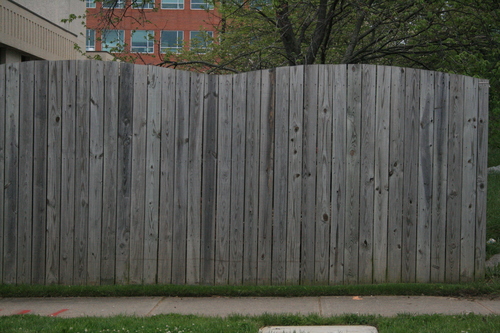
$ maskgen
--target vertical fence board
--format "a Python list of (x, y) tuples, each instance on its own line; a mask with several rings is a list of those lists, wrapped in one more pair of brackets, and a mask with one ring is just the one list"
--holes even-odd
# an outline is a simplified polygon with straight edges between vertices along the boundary
[(201, 234), (201, 208), (202, 192), (201, 188), (202, 164), (203, 117), (205, 78), (207, 76), (200, 74), (193, 74), (191, 81), (190, 112), (189, 115), (189, 153), (188, 176), (188, 189), (187, 242), (186, 273), (186, 284), (199, 284), (200, 280), (200, 268)]
[(287, 284), (298, 284), (300, 277), (300, 259), (301, 237), (301, 208), (302, 196), (301, 192), (302, 188), (302, 148), (303, 144), (302, 140), (303, 132), (303, 95), (304, 69), (303, 65), (290, 68), (290, 91), (288, 129), (288, 197), (288, 216), (286, 220), (287, 225), (286, 238), (286, 265), (285, 280)]
[(433, 163), (432, 156), (433, 158), (434, 110), (434, 73), (427, 71), (421, 71), (420, 82), (420, 115), (418, 165), (418, 209), (417, 228), (416, 271), (416, 281), (420, 283), (425, 283), (430, 282), (430, 271), (431, 229), (432, 213)]
[(477, 164), (477, 146), (478, 142), (477, 138), (478, 100), (478, 80), (471, 77), (466, 77), (464, 84), (464, 92), (467, 97), (464, 101), (463, 143), (462, 168), (462, 183), (460, 187), (462, 194), (461, 240), (460, 245), (460, 282), (468, 282), (472, 281), (474, 277), (475, 261), (475, 245), (476, 202)]
[(464, 77), (460, 76), (452, 76), (450, 82), (450, 109), (449, 118), (448, 143), (448, 158), (447, 221), (454, 221), (446, 226), (446, 273), (445, 278), (446, 282), (454, 283), (459, 282), (460, 264), (460, 244), (461, 230), (462, 200), (462, 193), (460, 189), (462, 182), (462, 151), (463, 125), (464, 119), (463, 115), (464, 99), (463, 95), (464, 91)]
[(105, 97), (103, 110), (104, 114), (103, 133), (103, 198), (105, 201), (103, 206), (102, 217), (101, 256), (100, 265), (100, 284), (113, 284), (115, 280), (117, 225), (117, 195), (119, 186), (118, 177), (118, 151), (119, 101), (119, 74), (120, 64), (116, 62), (105, 62), (103, 71), (105, 83), (104, 88), (104, 95)]
[(34, 141), (33, 164), (33, 207), (32, 242), (32, 284), (45, 284), (45, 279), (46, 215), (46, 166), (47, 144), (47, 119), (48, 115), (47, 104), (47, 98), (48, 62), (35, 62), (35, 70), (34, 131), (34, 136), (37, 139)]
[(242, 284), (243, 260), (244, 204), (245, 176), (245, 140), (246, 134), (245, 130), (246, 118), (246, 85), (247, 79), (246, 74), (241, 74), (233, 76), (232, 121), (231, 146), (231, 171), (230, 214), (230, 231), (229, 229), (230, 241), (229, 284)]
[(261, 128), (260, 145), (259, 188), (259, 219), (258, 242), (258, 284), (271, 284), (272, 245), (273, 241), (272, 235), (273, 213), (274, 172), (274, 134), (275, 116), (276, 70), (262, 71), (261, 86), (261, 113), (260, 124)]
[(406, 69), (406, 87), (404, 143), (405, 150), (404, 157), (403, 219), (402, 258), (402, 282), (415, 282), (416, 275), (416, 251), (417, 225), (418, 177), (418, 163), (419, 123), (420, 97), (419, 70)]
[(243, 284), (256, 284), (257, 280), (258, 232), (258, 204), (259, 198), (258, 194), (259, 174), (259, 155), (260, 133), (260, 120), (261, 110), (260, 106), (261, 98), (260, 89), (262, 72), (258, 71), (247, 73), (246, 107), (245, 166), (245, 173), (244, 216), (243, 267)]
[(18, 205), (19, 209), (18, 220), (18, 234), (19, 240), (17, 246), (18, 259), (17, 264), (17, 284), (27, 284), (31, 283), (32, 219), (32, 214), (33, 166), (33, 156), (34, 124), (33, 120), (34, 100), (34, 62), (25, 62), (20, 64), (20, 97), (20, 103), (19, 132), (21, 135), (19, 137), (19, 190)]
[(285, 283), (286, 273), (287, 227), (288, 209), (287, 201), (288, 197), (288, 146), (290, 86), (290, 67), (285, 67), (276, 69), (276, 87), (275, 126), (274, 173), (274, 213), (272, 253), (272, 284), (281, 284)]
[(361, 67), (362, 73), (361, 96), (361, 126), (360, 149), (360, 200), (359, 204), (360, 208), (359, 213), (359, 277), (358, 279), (359, 283), (371, 283), (373, 274), (373, 255), (374, 199), (375, 159), (375, 128), (376, 106), (377, 68), (372, 65), (364, 65)]
[(73, 284), (73, 275), (74, 259), (73, 255), (74, 241), (75, 187), (75, 167), (76, 129), (75, 125), (76, 119), (76, 63), (73, 61), (66, 61), (62, 63), (62, 118), (62, 133), (61, 172), (61, 227), (60, 270), (60, 283), (69, 285)]
[(344, 240), (347, 221), (346, 216), (347, 211), (346, 182), (348, 154), (347, 151), (347, 71), (348, 67), (344, 65), (333, 66), (333, 114), (332, 123), (333, 137), (331, 181), (331, 199), (332, 205), (330, 235), (330, 267), (329, 280), (331, 284), (340, 284), (344, 282)]
[(4, 240), (3, 265), (3, 283), (16, 283), (17, 261), (17, 252), (18, 234), (17, 230), (18, 218), (18, 198), (19, 172), (18, 168), (19, 162), (19, 118), (20, 114), (19, 93), (20, 82), (19, 73), (19, 63), (7, 64), (6, 73), (6, 91), (5, 96), (6, 100), (5, 113), (5, 176), (3, 188), (4, 194), (4, 213), (3, 218), (5, 222), (3, 232)]
[(489, 101), (488, 97), (489, 87), (489, 82), (481, 79), (478, 84), (478, 102), (477, 155), (477, 174), (476, 219), (475, 255), (475, 279), (482, 279), (484, 276), (485, 269), (486, 233), (486, 214), (487, 192), (487, 172), (488, 142), (488, 123)]
[(216, 201), (217, 205), (216, 210), (217, 214), (216, 231), (215, 284), (227, 284), (229, 277), (230, 243), (230, 230), (229, 230), (231, 214), (230, 210), (231, 208), (231, 169), (232, 115), (232, 98), (233, 76), (232, 76), (220, 77), (218, 87), (219, 87), (218, 124), (218, 138), (217, 142), (218, 146), (217, 183), (217, 196)]
[(134, 193), (131, 197), (130, 253), (130, 284), (140, 284), (144, 282), (144, 272), (143, 268), (144, 252), (145, 195), (146, 185), (146, 142), (147, 120), (147, 96), (148, 66), (134, 66), (134, 95), (132, 115), (133, 119), (132, 156), (132, 164), (131, 193)]
[(387, 282), (400, 282), (402, 277), (402, 265), (401, 267), (402, 253), (403, 209), (404, 151), (405, 101), (405, 70), (401, 68), (392, 68), (391, 73), (391, 102), (390, 110), (391, 116), (390, 120), (389, 147), (390, 151), (389, 162), (390, 167), (389, 172), (389, 198), (388, 233), (387, 256), (388, 267)]
[(442, 73), (435, 73), (434, 123), (433, 148), (433, 177), (432, 212), (431, 243), (431, 251), (430, 268), (431, 272), (430, 281), (433, 282), (444, 281), (445, 277), (445, 254), (446, 222), (447, 218), (446, 213), (447, 170), (448, 166), (447, 160), (448, 144), (447, 146), (448, 130), (449, 96), (449, 75)]
[(189, 117), (190, 107), (189, 103), (190, 95), (190, 73), (182, 72), (176, 72), (176, 104), (175, 127), (175, 148), (174, 195), (173, 245), (172, 262), (172, 283), (177, 284), (184, 284), (186, 279), (186, 246), (187, 230), (188, 180), (189, 138)]
[(388, 267), (387, 257), (388, 253), (388, 222), (389, 208), (388, 204), (389, 200), (389, 172), (390, 168), (389, 163), (390, 141), (391, 73), (391, 67), (380, 66), (377, 70), (377, 94), (375, 124), (375, 176), (374, 183), (375, 189), (374, 195), (373, 258), (373, 283), (379, 283), (387, 281)]
[(160, 205), (158, 257), (158, 283), (165, 284), (171, 283), (172, 275), (172, 235), (174, 219), (174, 183), (175, 161), (175, 117), (176, 95), (175, 91), (176, 81), (175, 71), (170, 69), (164, 69), (162, 77), (162, 91), (161, 112), (162, 122), (161, 127), (162, 131), (161, 140), (161, 158), (160, 162), (161, 166), (160, 193)]
[[(5, 139), (4, 135), (0, 135), (0, 217), (2, 217), (0, 220), (0, 229), (1, 233), (0, 238), (0, 283), (4, 283), (3, 276), (3, 263), (4, 259), (3, 252), (3, 247), (5, 234), (4, 231), (5, 219), (3, 218), (4, 214), (4, 180), (5, 158)], [(6, 114), (6, 69), (7, 65), (3, 64), (4, 65), (0, 65), (0, 130), (5, 134)]]
[(301, 238), (307, 241), (302, 241), (301, 252), (301, 284), (309, 285), (314, 283), (316, 274), (315, 270), (316, 222), (316, 188), (317, 138), (318, 116), (318, 88), (319, 84), (318, 79), (320, 66), (306, 66), (304, 76), (304, 104), (303, 127), (302, 162), (302, 221)]
[[(315, 278), (315, 283), (320, 284), (324, 284), (328, 282), (329, 275), (330, 255), (330, 229), (332, 216), (330, 204), (332, 195), (330, 186), (331, 182), (332, 164), (332, 128), (333, 106), (333, 76), (332, 69), (327, 66), (320, 66), (319, 71), (319, 79), (316, 93), (318, 100), (317, 110), (313, 113), (317, 116), (317, 142), (313, 148), (315, 152), (317, 151), (316, 167), (317, 171), (316, 188), (316, 193), (311, 197), (315, 199), (316, 206), (315, 217), (315, 236), (310, 239), (303, 239), (303, 242), (315, 244), (314, 254), (315, 254), (314, 266)], [(304, 221), (304, 223), (309, 223), (309, 221)]]
[(148, 66), (147, 107), (146, 149), (145, 201), (144, 260), (144, 283), (149, 284), (157, 283), (157, 266), (159, 221), (160, 189), (160, 157), (162, 126), (161, 120), (162, 96), (162, 79), (161, 75), (163, 72), (161, 68), (154, 66)]
[(203, 126), (204, 126), (203, 150), (202, 203), (201, 233), (201, 251), (200, 282), (203, 284), (213, 284), (215, 276), (214, 266), (215, 258), (216, 207), (217, 181), (217, 172), (218, 148), (217, 143), (218, 107), (217, 103), (218, 81), (218, 77), (214, 75), (210, 75), (205, 80), (205, 89)]
[(116, 251), (115, 276), (115, 283), (124, 284), (129, 283), (130, 255), (130, 244), (131, 212), (130, 208), (132, 194), (132, 147), (133, 125), (134, 73), (134, 66), (130, 64), (120, 64), (120, 77), (118, 91), (118, 120), (117, 129), (118, 133), (117, 144), (117, 199)]
[(361, 90), (362, 78), (362, 68), (358, 65), (350, 65), (348, 69), (347, 80), (347, 99), (346, 122), (346, 151), (347, 155), (346, 162), (346, 203), (345, 207), (346, 211), (345, 216), (346, 220), (344, 242), (344, 282), (348, 284), (357, 283), (358, 279), (359, 231), (360, 203), (360, 157), (361, 135), (361, 105), (362, 94)]

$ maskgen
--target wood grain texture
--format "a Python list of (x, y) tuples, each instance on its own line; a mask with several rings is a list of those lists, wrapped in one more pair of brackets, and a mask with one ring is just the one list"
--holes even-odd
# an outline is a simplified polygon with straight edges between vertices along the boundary
[[(5, 97), (6, 91), (6, 69), (7, 65), (3, 64), (0, 67), (0, 129), (3, 133), (5, 131), (6, 115), (6, 101)], [(0, 220), (0, 230), (2, 233), (0, 236), (0, 283), (4, 283), (3, 278), (3, 262), (4, 258), (3, 254), (4, 234), (3, 229), (4, 231), (5, 219), (3, 218), (4, 206), (4, 192), (3, 188), (0, 188), (0, 217), (2, 217)], [(5, 153), (5, 139), (3, 135), (0, 135), (0, 186), (4, 186)]]

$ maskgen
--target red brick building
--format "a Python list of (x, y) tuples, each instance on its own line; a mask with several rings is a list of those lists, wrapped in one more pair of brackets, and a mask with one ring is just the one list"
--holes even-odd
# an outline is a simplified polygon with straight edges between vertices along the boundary
[[(182, 47), (190, 47), (201, 52), (206, 43), (215, 35), (214, 27), (219, 21), (215, 11), (209, 0), (154, 0), (150, 2), (142, 0), (104, 0), (100, 3), (93, 0), (86, 0), (87, 12), (86, 24), (87, 28), (87, 36), (86, 51), (106, 51), (116, 54), (131, 54), (135, 59), (135, 63), (144, 64), (157, 64), (165, 58), (165, 52), (177, 53)], [(118, 22), (114, 25), (103, 24), (105, 16), (111, 13), (116, 17)]]

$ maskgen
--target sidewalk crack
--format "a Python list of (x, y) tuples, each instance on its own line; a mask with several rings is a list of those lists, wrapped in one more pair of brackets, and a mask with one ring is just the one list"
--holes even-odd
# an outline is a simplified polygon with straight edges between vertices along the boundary
[(146, 315), (147, 316), (151, 316), (151, 313), (155, 311), (156, 307), (157, 309), (159, 305), (165, 298), (166, 297), (161, 297), (159, 301), (156, 304)]
[(323, 316), (322, 308), (321, 297), (318, 297), (319, 313), (320, 316)]

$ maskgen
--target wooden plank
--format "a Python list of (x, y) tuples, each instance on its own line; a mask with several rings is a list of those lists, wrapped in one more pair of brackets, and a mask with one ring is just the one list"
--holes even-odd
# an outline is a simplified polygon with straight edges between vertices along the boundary
[(462, 194), (462, 204), (460, 256), (460, 282), (469, 282), (474, 279), (475, 259), (475, 242), (476, 220), (476, 186), (477, 180), (476, 176), (477, 168), (477, 150), (478, 140), (477, 136), (478, 102), (478, 80), (471, 77), (466, 77), (464, 84), (464, 117), (463, 132), (462, 159), (462, 184), (461, 188)]
[(402, 249), (403, 213), (403, 206), (404, 194), (403, 190), (404, 174), (404, 137), (405, 115), (406, 78), (405, 69), (393, 67), (391, 71), (390, 131), (389, 136), (389, 147), (390, 151), (389, 162), (390, 167), (389, 172), (389, 197), (388, 204), (390, 208), (388, 216), (388, 237), (387, 241), (388, 247), (387, 251), (388, 253), (387, 261), (388, 265), (387, 274), (387, 282), (401, 282), (402, 275)]
[(462, 204), (462, 193), (460, 189), (462, 185), (462, 150), (463, 124), (464, 120), (463, 116), (464, 106), (464, 76), (450, 75), (450, 106), (448, 136), (448, 156), (447, 209), (446, 244), (446, 270), (445, 281), (452, 283), (460, 282), (460, 248)]
[(273, 239), (272, 235), (273, 213), (273, 206), (272, 201), (274, 189), (274, 151), (275, 99), (276, 89), (275, 91), (276, 74), (275, 70), (262, 71), (261, 84), (261, 113), (260, 122), (261, 133), (260, 140), (259, 193), (259, 214), (258, 247), (258, 274), (257, 283), (267, 285), (271, 284), (272, 247)]
[(187, 236), (186, 271), (186, 284), (200, 284), (200, 267), (201, 225), (202, 177), (202, 159), (203, 127), (205, 75), (199, 74), (191, 74), (191, 81), (190, 102), (189, 119), (189, 148), (188, 171)]
[(433, 154), (434, 112), (434, 72), (428, 71), (421, 71), (420, 84), (421, 88), (420, 105), (419, 149), (418, 156), (418, 206), (417, 229), (416, 274), (416, 281), (422, 283), (426, 283), (430, 282), (430, 259), (431, 237), (432, 206), (433, 170), (433, 162), (432, 158)]
[(245, 175), (244, 230), (243, 251), (244, 255), (243, 270), (243, 284), (250, 284), (255, 285), (257, 281), (258, 241), (258, 226), (259, 218), (258, 214), (259, 210), (258, 204), (259, 200), (259, 156), (260, 134), (261, 98), (261, 71), (255, 71), (247, 74), (246, 107), (246, 135), (245, 139), (246, 143), (245, 150)]
[(130, 271), (129, 282), (132, 284), (140, 284), (144, 282), (144, 272), (143, 267), (144, 253), (144, 239), (145, 203), (146, 161), (146, 146), (147, 112), (143, 112), (147, 109), (147, 83), (148, 79), (147, 66), (134, 66), (134, 94), (132, 115), (133, 119), (132, 149), (131, 208), (130, 243)]
[(403, 236), (402, 245), (403, 249), (402, 266), (402, 282), (415, 282), (416, 274), (416, 247), (417, 231), (416, 227), (417, 221), (418, 181), (418, 155), (419, 131), (420, 89), (420, 76), (418, 70), (410, 69), (406, 69), (406, 76), (405, 132), (404, 145), (405, 149), (404, 158), (404, 173), (403, 226)]
[(89, 213), (88, 236), (88, 253), (87, 284), (95, 285), (100, 283), (101, 237), (103, 202), (103, 191), (102, 187), (103, 175), (103, 154), (104, 150), (103, 146), (104, 98), (104, 81), (103, 62), (91, 61), (91, 68), (90, 120), (89, 171)]
[(32, 284), (44, 284), (45, 280), (46, 224), (46, 194), (47, 186), (46, 179), (47, 133), (47, 120), (48, 114), (47, 103), (48, 69), (48, 62), (40, 62), (35, 62), (34, 123), (34, 136), (38, 139), (34, 141), (33, 162), (33, 193), (32, 256)]
[(232, 115), (232, 104), (233, 76), (229, 76), (219, 77), (219, 84), (218, 127), (218, 145), (217, 188), (216, 209), (217, 215), (215, 265), (215, 284), (227, 284), (229, 281), (230, 239), (231, 197), (231, 169)]
[(76, 137), (76, 61), (64, 61), (62, 64), (62, 119), (61, 138), (62, 142), (61, 161), (61, 227), (60, 268), (60, 283), (68, 285), (73, 285), (73, 277), (74, 257), (73, 258), (74, 239), (75, 193), (75, 159)]
[[(4, 206), (4, 192), (3, 188), (4, 184), (5, 152), (5, 140), (4, 135), (0, 135), (0, 183), (2, 187), (0, 190), (0, 216), (2, 219), (0, 219), (0, 229), (2, 233), (0, 236), (0, 283), (4, 283), (3, 278), (3, 263), (4, 259), (3, 252), (3, 246), (5, 233), (3, 232), (5, 221), (3, 218)], [(6, 69), (7, 65), (3, 64), (4, 65), (0, 65), (0, 130), (5, 131), (6, 117)]]
[(435, 79), (434, 117), (433, 168), (433, 183), (432, 206), (431, 251), (430, 267), (431, 271), (430, 282), (445, 282), (445, 270), (446, 218), (447, 187), (446, 189), (448, 164), (447, 159), (448, 152), (447, 137), (448, 133), (449, 99), (449, 74), (435, 72)]
[(346, 220), (344, 242), (344, 282), (348, 284), (358, 283), (359, 230), (360, 196), (360, 159), (361, 137), (362, 78), (362, 67), (358, 65), (351, 65), (348, 67), (347, 82), (347, 100), (346, 123), (346, 151), (347, 155), (346, 162), (346, 203), (345, 207), (346, 211)]
[(118, 164), (117, 160), (118, 156), (119, 96), (119, 77), (120, 64), (117, 62), (104, 62), (105, 97), (104, 102), (103, 150), (103, 200), (101, 249), (100, 272), (100, 284), (114, 284), (115, 280), (116, 252), (117, 226), (117, 212), (118, 174)]
[(134, 65), (122, 63), (120, 66), (120, 78), (118, 90), (118, 127), (117, 156), (117, 204), (116, 247), (116, 256), (115, 283), (120, 284), (124, 284), (129, 283), (130, 255), (130, 240), (131, 210), (130, 210), (132, 191), (131, 185), (132, 181), (132, 147), (133, 125), (134, 73)]
[(344, 239), (346, 226), (347, 222), (346, 217), (346, 207), (347, 203), (346, 190), (346, 185), (347, 145), (347, 120), (346, 116), (347, 112), (347, 66), (343, 65), (333, 66), (333, 104), (332, 127), (333, 134), (332, 145), (332, 177), (331, 200), (332, 206), (330, 234), (330, 267), (329, 280), (330, 284), (342, 284), (344, 280)]
[(20, 102), (19, 133), (23, 133), (19, 137), (19, 165), (18, 222), (18, 238), (17, 251), (18, 255), (17, 262), (17, 283), (22, 284), (31, 284), (32, 221), (33, 179), (33, 138), (34, 122), (33, 118), (34, 102), (34, 62), (25, 62), (20, 64), (20, 96), (22, 96)]
[(302, 158), (302, 200), (301, 204), (302, 212), (302, 219), (301, 238), (305, 241), (302, 241), (301, 254), (301, 284), (309, 285), (315, 283), (315, 248), (316, 244), (315, 240), (316, 234), (316, 177), (317, 173), (316, 169), (317, 155), (316, 151), (317, 147), (318, 107), (318, 79), (320, 66), (306, 66), (304, 76), (304, 104)]
[(276, 68), (276, 78), (275, 131), (275, 140), (274, 169), (275, 173), (274, 182), (274, 196), (273, 200), (274, 204), (273, 241), (272, 254), (272, 284), (280, 285), (285, 283), (286, 273), (287, 229), (288, 207), (287, 203), (288, 195), (288, 168), (289, 112), (290, 88), (290, 67)]
[(317, 110), (314, 110), (317, 117), (317, 141), (314, 150), (317, 156), (314, 160), (317, 168), (316, 193), (312, 195), (316, 199), (315, 226), (315, 235), (308, 239), (304, 238), (302, 242), (315, 244), (314, 255), (314, 261), (315, 283), (320, 284), (327, 284), (329, 280), (330, 251), (331, 229), (330, 231), (332, 215), (330, 205), (332, 192), (330, 186), (331, 182), (332, 160), (332, 144), (333, 104), (333, 75), (331, 66), (320, 66), (318, 78), (319, 78), (316, 93), (318, 101)]
[(205, 80), (204, 116), (203, 147), (203, 154), (202, 199), (201, 238), (201, 251), (200, 282), (203, 284), (213, 284), (215, 276), (214, 266), (215, 256), (216, 207), (217, 179), (217, 157), (218, 159), (217, 140), (218, 108), (217, 102), (218, 98), (217, 94), (218, 90), (218, 76), (214, 75), (209, 75)]
[(304, 93), (303, 89), (304, 75), (304, 66), (295, 66), (290, 68), (290, 79), (288, 133), (288, 193), (288, 216), (286, 220), (286, 278), (285, 282), (288, 284), (298, 284), (300, 279), (300, 260), (301, 238), (301, 229), (302, 175), (302, 161), (303, 109), (303, 105)]
[(387, 256), (388, 258), (388, 222), (389, 208), (388, 204), (389, 200), (389, 166), (391, 105), (391, 76), (392, 72), (391, 67), (383, 66), (377, 66), (377, 94), (375, 124), (375, 166), (374, 164), (375, 175), (374, 184), (375, 188), (374, 197), (373, 230), (373, 283), (382, 283), (387, 281), (388, 267)]
[(60, 236), (61, 215), (60, 217), (61, 201), (61, 141), (62, 133), (61, 122), (62, 108), (61, 104), (62, 100), (62, 66), (61, 62), (49, 62), (49, 69), (48, 104), (48, 123), (47, 134), (48, 138), (47, 145), (47, 243), (46, 262), (47, 266), (46, 277), (46, 284), (54, 284), (59, 282)]
[(486, 238), (486, 214), (487, 192), (487, 167), (488, 145), (488, 132), (489, 90), (489, 82), (485, 80), (480, 80), (478, 84), (478, 107), (477, 150), (477, 191), (476, 214), (475, 263), (475, 278), (479, 280), (484, 277), (485, 267), (486, 246), (485, 242)]
[(18, 218), (19, 170), (18, 171), (19, 157), (19, 116), (20, 112), (19, 95), (19, 86), (20, 82), (19, 73), (19, 63), (7, 64), (6, 73), (6, 89), (5, 96), (6, 100), (5, 113), (5, 155), (4, 184), (3, 188), (4, 192), (4, 213), (3, 218), (5, 222), (3, 232), (4, 237), (3, 264), (3, 282), (9, 284), (16, 284), (17, 258), (17, 246), (18, 234), (17, 230)]
[(190, 76), (188, 72), (180, 71), (176, 73), (176, 108), (175, 131), (175, 154), (174, 203), (173, 237), (172, 270), (172, 283), (177, 284), (184, 284), (186, 281), (186, 247), (187, 229), (188, 179), (189, 140), (189, 120)]
[(158, 246), (159, 226), (160, 186), (160, 157), (162, 124), (161, 119), (162, 85), (162, 68), (155, 66), (148, 66), (147, 107), (146, 149), (145, 181), (146, 183), (145, 196), (144, 263), (144, 284), (152, 284), (157, 282)]
[(360, 164), (361, 171), (360, 188), (360, 198), (359, 237), (359, 253), (358, 282), (364, 284), (373, 282), (373, 238), (374, 210), (375, 148), (375, 132), (376, 98), (377, 76), (376, 67), (372, 65), (362, 65), (362, 84), (361, 89), (362, 93), (361, 112)]
[(229, 246), (230, 250), (229, 263), (229, 284), (234, 285), (238, 285), (242, 283), (243, 264), (243, 237), (244, 225), (243, 221), (244, 217), (245, 163), (245, 152), (246, 96), (246, 89), (247, 77), (245, 73), (233, 76), (232, 130), (231, 137), (231, 171), (230, 214)]

